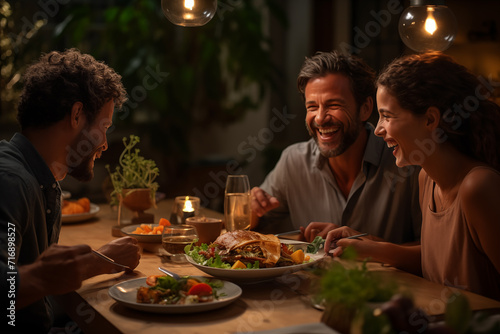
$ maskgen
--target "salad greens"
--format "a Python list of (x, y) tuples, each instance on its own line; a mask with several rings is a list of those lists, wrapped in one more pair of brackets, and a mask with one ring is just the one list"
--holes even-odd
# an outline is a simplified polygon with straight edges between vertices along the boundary
[(306, 252), (308, 253), (315, 254), (324, 246), (325, 240), (320, 236), (316, 236), (314, 240), (307, 246), (307, 248)]
[(153, 289), (158, 288), (165, 289), (170, 289), (176, 291), (179, 289), (179, 282), (173, 278), (169, 276), (162, 276), (157, 278), (157, 285), (151, 288)]
[(205, 280), (190, 276), (184, 276), (177, 280), (169, 276), (156, 276), (152, 275), (146, 281), (149, 287), (140, 287), (137, 291), (137, 302), (141, 303), (160, 304), (168, 305), (173, 304), (193, 304), (212, 301), (226, 294), (224, 293), (219, 293), (219, 289), (223, 288), (224, 284), (222, 281), (215, 279)]
[[(161, 276), (157, 278), (156, 285), (149, 289), (163, 289), (165, 290), (170, 289), (174, 291), (179, 291), (186, 282), (186, 280), (190, 278), (190, 276), (186, 276), (182, 277), (180, 281), (177, 280), (169, 276)], [(214, 290), (214, 296), (216, 296), (215, 291), (224, 287), (224, 283), (220, 280), (216, 279), (212, 279), (202, 282), (211, 286)]]
[[(223, 262), (219, 254), (215, 253), (215, 257), (211, 257), (207, 259), (207, 258), (198, 252), (203, 251), (208, 252), (209, 248), (207, 244), (201, 244), (201, 246), (195, 246), (194, 242), (188, 245), (184, 249), (186, 255), (191, 257), (194, 261), (202, 265), (217, 268), (227, 269), (231, 269), (231, 264)], [(251, 264), (251, 263), (247, 264), (247, 269), (259, 269), (259, 261), (254, 262), (256, 263)]]

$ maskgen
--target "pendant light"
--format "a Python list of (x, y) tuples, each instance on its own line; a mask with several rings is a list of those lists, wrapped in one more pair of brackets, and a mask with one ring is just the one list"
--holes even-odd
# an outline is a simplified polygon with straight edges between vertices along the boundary
[(399, 33), (402, 40), (409, 48), (417, 52), (434, 51), (444, 51), (450, 46), (455, 38), (457, 30), (457, 22), (453, 13), (446, 5), (444, 0), (410, 0), (410, 6), (402, 14), (399, 21)]
[(161, 0), (162, 9), (164, 14), (170, 22), (180, 26), (189, 27), (203, 26), (211, 20), (215, 14), (217, 9), (217, 0)]

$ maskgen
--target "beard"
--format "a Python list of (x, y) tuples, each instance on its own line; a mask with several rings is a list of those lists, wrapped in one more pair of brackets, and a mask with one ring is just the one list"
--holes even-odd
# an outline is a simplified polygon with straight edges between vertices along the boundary
[[(340, 122), (329, 122), (322, 125), (322, 127), (339, 127), (339, 131), (341, 135), (340, 143), (336, 147), (332, 148), (323, 146), (319, 141), (317, 132), (311, 128), (306, 121), (306, 127), (310, 135), (315, 141), (320, 151), (321, 155), (327, 158), (337, 157), (345, 152), (357, 139), (359, 135), (363, 128), (363, 124), (360, 120), (359, 115), (359, 110), (358, 110), (353, 120), (353, 125), (345, 130), (344, 124)], [(318, 124), (314, 120), (312, 124), (314, 128), (319, 128)]]
[[(70, 175), (74, 178), (79, 181), (86, 182), (90, 181), (94, 176), (93, 166), (94, 160), (94, 155), (98, 152), (99, 148), (91, 143), (91, 141), (82, 134), (73, 142), (70, 148), (71, 152), (75, 152), (78, 158), (76, 163), (68, 164), (68, 175)], [(89, 149), (84, 150), (82, 149), (88, 147)]]
[(69, 170), (68, 174), (70, 175), (78, 181), (87, 182), (93, 179), (94, 175), (93, 168), (93, 163), (92, 165), (93, 160), (90, 156), (86, 156), (88, 157), (83, 158), (82, 162), (76, 166), (72, 169)]

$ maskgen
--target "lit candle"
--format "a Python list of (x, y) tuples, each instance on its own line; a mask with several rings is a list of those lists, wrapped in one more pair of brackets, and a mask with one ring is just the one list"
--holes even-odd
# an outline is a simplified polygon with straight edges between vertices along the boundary
[(185, 202), (184, 204), (183, 213), (182, 224), (185, 224), (186, 219), (195, 215), (195, 211), (192, 205), (191, 200), (189, 200), (189, 196), (186, 196)]

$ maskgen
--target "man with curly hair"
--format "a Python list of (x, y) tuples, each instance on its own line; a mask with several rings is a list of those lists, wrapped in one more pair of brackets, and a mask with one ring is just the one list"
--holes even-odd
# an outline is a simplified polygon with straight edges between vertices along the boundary
[[(88, 245), (66, 246), (57, 245), (61, 224), (61, 190), (58, 182), (64, 179), (68, 174), (81, 181), (92, 180), (94, 162), (107, 148), (106, 132), (112, 125), (112, 117), (115, 108), (120, 108), (126, 100), (126, 93), (121, 81), (121, 76), (105, 64), (75, 49), (62, 52), (51, 52), (42, 56), (39, 61), (28, 68), (24, 78), (24, 87), (18, 108), (18, 120), (22, 129), (9, 140), (0, 141), (0, 233), (0, 267), (2, 292), (15, 291), (15, 295), (10, 296), (6, 307), (7, 313), (16, 315), (1, 321), (8, 324), (8, 332), (48, 332), (53, 324), (53, 307), (50, 296), (70, 292), (80, 287), (83, 280), (96, 275), (115, 272), (120, 269), (96, 256)], [(120, 263), (134, 268), (138, 265), (140, 257), (137, 240), (128, 237), (115, 240), (101, 247), (100, 251)]]

